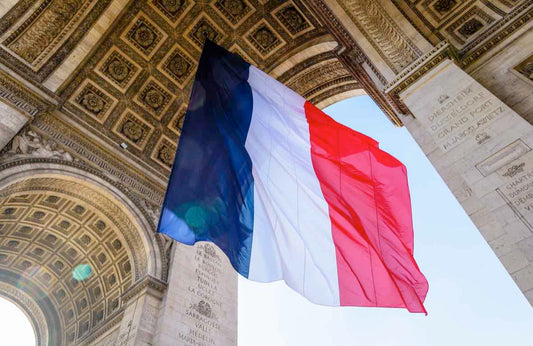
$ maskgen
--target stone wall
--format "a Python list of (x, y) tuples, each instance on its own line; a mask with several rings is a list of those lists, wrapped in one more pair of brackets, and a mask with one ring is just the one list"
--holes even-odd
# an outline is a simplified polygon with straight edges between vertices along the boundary
[(414, 118), (405, 118), (405, 125), (444, 180), (528, 299), (533, 303), (533, 154), (533, 127), (503, 102), (450, 60), (446, 59), (401, 93), (400, 97), (414, 114)]

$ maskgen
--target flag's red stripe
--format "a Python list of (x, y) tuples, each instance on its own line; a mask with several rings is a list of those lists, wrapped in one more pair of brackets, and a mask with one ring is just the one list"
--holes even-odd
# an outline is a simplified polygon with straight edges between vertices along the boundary
[(405, 307), (414, 312), (426, 312), (422, 304), (428, 288), (427, 282), (419, 270), (413, 258), (413, 233), (410, 200), (405, 167), (400, 162), (378, 148), (377, 142), (336, 122), (307, 101), (305, 109), (309, 126), (313, 166), (329, 208), (329, 212), (332, 225), (332, 235), (336, 250), (341, 305), (396, 307)]

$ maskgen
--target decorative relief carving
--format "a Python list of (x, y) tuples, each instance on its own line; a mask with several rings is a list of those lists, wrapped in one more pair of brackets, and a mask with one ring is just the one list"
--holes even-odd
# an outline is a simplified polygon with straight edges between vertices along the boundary
[(182, 128), (186, 113), (187, 107), (186, 105), (182, 105), (178, 111), (169, 123), (168, 127), (175, 133), (179, 136), (181, 133)]
[(160, 205), (163, 201), (164, 191), (162, 187), (151, 179), (143, 172), (138, 172), (119, 160), (112, 154), (100, 147), (96, 146), (94, 142), (88, 140), (86, 136), (82, 135), (71, 127), (66, 125), (50, 115), (39, 118), (31, 124), (41, 132), (44, 132), (56, 142), (67, 148), (80, 159), (84, 159), (88, 166), (83, 169), (89, 169), (89, 167), (97, 167), (90, 172), (97, 175), (113, 184), (120, 182), (119, 188), (127, 193), (131, 192), (134, 194), (130, 197), (138, 196), (149, 199), (154, 203)]
[(503, 175), (511, 178), (518, 174), (524, 172), (525, 162), (523, 162), (518, 164), (517, 164), (510, 167), (507, 170)]
[(161, 212), (160, 206), (152, 204), (145, 199), (141, 199), (141, 204), (144, 209), (150, 217), (154, 224), (157, 224), (159, 220), (160, 210)]
[(180, 87), (184, 87), (185, 84), (188, 83), (193, 74), (195, 67), (195, 63), (193, 58), (182, 48), (176, 44), (162, 60), (162, 61), (158, 68), (162, 71), (161, 72), (171, 80), (175, 81)]
[(161, 29), (142, 12), (137, 15), (129, 26), (125, 30), (122, 36), (122, 39), (130, 43), (134, 47), (136, 51), (149, 60), (156, 51), (159, 46), (163, 43), (167, 36), (167, 34)]
[(515, 8), (509, 14), (488, 26), (481, 32), (472, 37), (466, 45), (462, 49), (460, 62), (463, 68), (475, 62), (483, 55), (502, 42), (509, 36), (529, 23), (533, 18), (533, 10), (531, 10), (532, 1), (527, 1), (519, 2)]
[(194, 310), (200, 314), (201, 315), (207, 318), (217, 318), (214, 314), (210, 304), (204, 300), (200, 300), (199, 302), (195, 304), (191, 304), (190, 309)]
[(150, 113), (157, 119), (161, 119), (165, 112), (171, 104), (174, 98), (170, 91), (163, 86), (153, 78), (149, 78), (141, 88), (139, 93), (136, 96), (134, 100), (142, 106), (146, 110)]
[[(326, 32), (299, 0), (263, 6), (263, 3), (246, 0), (232, 1), (215, 0), (200, 4), (191, 0), (142, 0), (125, 9), (116, 20), (112, 31), (108, 33), (72, 76), (72, 81), (63, 86), (56, 98), (64, 115), (55, 114), (53, 118), (61, 118), (66, 115), (75, 121), (88, 124), (92, 134), (83, 137), (78, 130), (71, 134), (72, 129), (69, 124), (63, 133), (54, 133), (52, 139), (83, 160), (83, 164), (102, 171), (110, 178), (132, 187), (131, 191), (135, 196), (150, 195), (151, 201), (161, 198), (159, 182), (164, 180), (168, 174), (168, 170), (152, 159), (159, 137), (165, 134), (174, 143), (183, 119), (176, 115), (189, 92), (199, 54), (198, 45), (193, 36), (200, 39), (211, 34), (209, 29), (203, 31), (199, 28), (205, 23), (220, 36), (219, 43), (236, 51), (249, 61), (267, 70), (271, 67), (263, 62), (263, 57), (276, 61), (283, 56), (298, 53), (300, 42), (325, 37)], [(126, 108), (136, 113), (154, 129), (140, 154), (132, 143), (130, 150), (124, 153), (125, 160), (116, 160), (107, 146), (127, 142), (125, 133), (135, 137), (137, 127), (117, 130)], [(265, 45), (261, 54), (245, 37), (260, 21), (268, 22), (267, 31), (275, 35), (274, 45)], [(73, 35), (84, 36), (109, 0), (95, 1), (95, 15), (91, 11), (78, 29)], [(169, 94), (158, 93), (156, 88), (147, 89), (149, 77)], [(157, 47), (148, 43), (159, 30), (164, 38), (160, 40)], [(169, 59), (179, 41), (181, 58)], [(21, 23), (22, 13), (15, 13), (9, 23)], [(161, 97), (170, 95), (174, 99), (160, 105)], [(72, 50), (62, 48), (59, 55), (63, 57)], [(46, 121), (39, 124), (50, 129), (53, 125)], [(10, 26), (0, 23), (0, 29), (8, 30)], [(72, 44), (68, 37), (64, 47)], [(94, 141), (89, 138), (101, 138), (102, 142)], [(293, 39), (292, 33), (296, 33), (298, 41)], [(140, 171), (144, 171), (149, 183), (145, 179)], [(151, 25), (157, 29), (152, 32)], [(80, 40), (72, 39), (74, 44)]]
[(71, 103), (86, 114), (96, 119), (98, 122), (103, 123), (112, 111), (118, 101), (108, 93), (100, 88), (94, 83), (88, 80), (87, 79), (72, 96), (70, 100)]
[(460, 45), (462, 45), (467, 41), (475, 34), (479, 33), (480, 29), (494, 22), (496, 18), (494, 18), (478, 7), (474, 6), (446, 28), (446, 31), (450, 36), (454, 40)]
[(245, 36), (246, 39), (250, 44), (258, 53), (261, 56), (265, 59), (274, 53), (278, 49), (286, 43), (280, 36), (272, 27), (269, 23), (263, 20), (251, 29)]
[(200, 50), (202, 50), (203, 44), (206, 39), (208, 39), (216, 43), (218, 43), (223, 39), (224, 35), (222, 30), (210, 19), (205, 15), (200, 15), (186, 35), (187, 39)]
[(27, 130), (20, 134), (16, 135), (11, 142), (7, 150), (4, 150), (4, 155), (0, 156), (0, 158), (5, 157), (9, 158), (14, 156), (19, 157), (29, 157), (54, 158), (64, 160), (70, 162), (75, 161), (71, 154), (59, 148), (55, 141), (45, 139), (33, 131)]
[(3, 71), (0, 71), (0, 100), (4, 101), (25, 113), (31, 116), (34, 116), (50, 107), (47, 103), (43, 102), (30, 91)]
[(114, 47), (104, 57), (96, 68), (95, 72), (118, 88), (120, 91), (125, 92), (133, 82), (137, 76), (141, 71), (141, 67), (136, 63), (125, 56), (127, 55), (118, 49), (119, 48)]
[[(386, 85), (383, 91), (386, 93), (394, 94), (398, 94), (403, 90), (404, 90), (424, 75), (427, 71), (436, 66), (445, 59), (453, 57), (450, 46), (446, 41), (442, 41), (431, 50), (419, 58), (408, 67), (399, 73), (393, 81)], [(442, 95), (439, 101), (441, 100), (445, 101), (446, 95)]]
[(347, 13), (358, 27), (365, 35), (370, 42), (376, 49), (394, 72), (398, 73), (423, 54), (420, 51), (401, 30), (381, 7), (377, 1), (369, 0), (342, 0), (340, 3)]
[(469, 37), (477, 32), (484, 26), (482, 22), (475, 18), (469, 20), (458, 29), (458, 32), (465, 37)]
[(254, 10), (250, 3), (246, 0), (216, 0), (213, 4), (214, 8), (220, 13), (222, 18), (223, 18), (233, 27), (237, 27), (252, 14)]
[[(287, 85), (292, 89), (307, 98), (325, 90), (329, 87), (337, 86), (344, 83), (353, 81), (353, 78), (345, 68), (344, 65), (335, 59), (336, 60), (327, 60), (317, 64), (307, 69), (305, 69), (299, 74), (287, 81)], [(345, 80), (339, 83), (339, 79), (343, 79)], [(308, 87), (312, 84), (314, 87), (310, 88)]]
[(457, 0), (437, 0), (437, 1), (433, 3), (433, 8), (438, 12), (441, 14), (444, 14), (448, 12), (454, 8), (457, 4)]
[(192, 1), (186, 0), (151, 0), (150, 3), (164, 18), (174, 25), (178, 24), (180, 19), (191, 9), (193, 5)]
[(155, 147), (151, 157), (155, 161), (163, 167), (169, 170), (172, 166), (177, 147), (170, 139), (165, 136), (162, 136)]
[[(410, 6), (419, 16), (424, 16), (423, 21), (424, 23), (433, 27), (433, 25), (439, 25), (444, 22), (447, 18), (451, 17), (459, 7), (475, 1), (475, 0), (462, 1), (454, 0), (424, 0)], [(401, 8), (397, 3), (403, 0), (392, 0), (400, 10)], [(418, 26), (409, 18), (411, 22), (416, 27)], [(401, 12), (407, 17), (406, 12)]]
[(143, 150), (150, 136), (155, 129), (147, 122), (128, 109), (126, 109), (113, 129), (114, 132), (134, 146), (139, 150)]
[(533, 55), (514, 67), (514, 70), (519, 73), (519, 75), (523, 77), (527, 80), (533, 82)]
[(481, 133), (475, 136), (475, 138), (478, 145), (480, 145), (486, 142), (492, 138), (488, 133), (484, 132)]
[(497, 0), (509, 8), (512, 8), (518, 5), (521, 1), (522, 0)]
[(24, 62), (34, 70), (38, 70), (51, 56), (59, 47), (92, 9), (96, 2), (95, 0), (45, 0), (41, 4), (35, 11), (1, 43), (19, 57)]
[(287, 3), (289, 4), (283, 5), (275, 12), (275, 17), (287, 30), (291, 36), (295, 37), (300, 35), (308, 31), (314, 29), (309, 22), (298, 8), (291, 2)]

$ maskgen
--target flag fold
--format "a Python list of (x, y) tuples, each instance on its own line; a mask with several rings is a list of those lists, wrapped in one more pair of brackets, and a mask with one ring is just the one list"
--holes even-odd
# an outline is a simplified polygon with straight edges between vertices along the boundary
[(423, 304), (429, 285), (413, 258), (413, 230), (411, 206), (405, 166), (393, 157), (380, 149), (376, 141), (336, 122), (290, 89), (235, 55), (206, 40), (197, 72), (160, 219), (158, 230), (183, 243), (191, 245), (199, 241), (211, 241), (220, 247), (240, 274), (254, 281), (267, 282), (283, 280), (292, 288), (313, 302), (324, 305), (347, 306), (403, 307), (412, 312), (425, 312)]

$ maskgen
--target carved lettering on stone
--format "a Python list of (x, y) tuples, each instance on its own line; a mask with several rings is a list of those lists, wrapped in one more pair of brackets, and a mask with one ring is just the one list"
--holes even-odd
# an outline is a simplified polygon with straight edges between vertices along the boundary
[[(472, 135), (480, 134), (480, 130), (488, 127), (498, 116), (504, 112), (504, 108), (498, 100), (486, 91), (482, 90), (477, 90), (471, 86), (461, 89), (455, 94), (444, 98), (441, 96), (438, 100), (439, 107), (433, 109), (433, 111), (424, 119), (428, 126), (430, 132), (442, 150), (449, 151), (468, 138)], [(485, 139), (489, 135), (485, 132), (483, 137), (478, 137), (477, 141)]]

